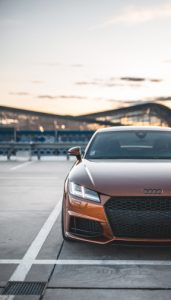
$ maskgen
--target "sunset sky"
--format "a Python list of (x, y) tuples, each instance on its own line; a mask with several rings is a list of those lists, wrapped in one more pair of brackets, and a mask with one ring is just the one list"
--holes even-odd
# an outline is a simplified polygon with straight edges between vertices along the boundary
[(155, 101), (161, 99), (164, 105), (171, 105), (171, 1), (159, 0), (145, 0), (141, 1), (135, 0), (124, 0), (120, 1), (114, 0), (0, 0), (0, 105), (52, 112), (59, 114), (81, 114), (109, 109), (143, 101)]

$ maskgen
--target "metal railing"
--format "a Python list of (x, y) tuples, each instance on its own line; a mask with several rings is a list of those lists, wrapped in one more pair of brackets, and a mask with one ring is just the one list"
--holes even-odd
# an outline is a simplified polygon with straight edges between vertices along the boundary
[[(33, 156), (37, 156), (37, 159), (40, 160), (42, 156), (66, 156), (66, 159), (69, 159), (68, 150), (70, 148), (74, 146), (73, 143), (63, 142), (59, 142), (61, 143), (0, 143), (0, 155), (2, 156), (6, 156), (9, 161), (11, 157), (12, 156), (16, 156), (19, 154), (25, 156), (27, 156), (29, 160), (31, 160)], [(83, 151), (84, 151), (85, 147), (86, 147), (87, 143), (76, 143), (76, 146), (80, 146)]]

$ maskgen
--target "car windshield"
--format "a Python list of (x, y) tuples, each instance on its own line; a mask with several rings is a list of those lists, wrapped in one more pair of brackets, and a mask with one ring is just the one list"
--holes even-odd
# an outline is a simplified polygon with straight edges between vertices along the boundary
[(167, 131), (161, 131), (133, 130), (131, 131), (116, 131), (100, 132), (96, 134), (91, 143), (86, 153), (85, 158), (88, 159), (171, 159), (171, 132)]

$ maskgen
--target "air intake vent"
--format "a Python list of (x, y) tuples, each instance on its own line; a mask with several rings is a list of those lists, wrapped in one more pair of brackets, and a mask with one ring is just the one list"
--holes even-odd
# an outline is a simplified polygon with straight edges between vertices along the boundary
[(93, 238), (98, 237), (102, 237), (102, 228), (100, 223), (99, 222), (87, 219), (74, 217), (71, 217), (70, 228), (71, 233), (73, 233), (73, 234), (85, 237)]

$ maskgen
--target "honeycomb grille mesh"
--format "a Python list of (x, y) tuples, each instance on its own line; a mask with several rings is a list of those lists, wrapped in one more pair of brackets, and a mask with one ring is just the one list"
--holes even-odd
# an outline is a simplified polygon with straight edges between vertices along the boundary
[(87, 219), (75, 217), (71, 217), (70, 227), (70, 231), (75, 234), (78, 235), (86, 237), (101, 237), (102, 235), (102, 228), (99, 222)]
[(150, 197), (121, 197), (113, 198), (109, 199), (105, 205), (105, 209), (107, 217), (114, 235), (114, 236), (119, 237), (137, 238), (154, 239), (171, 239), (171, 197), (164, 197), (152, 196)]

